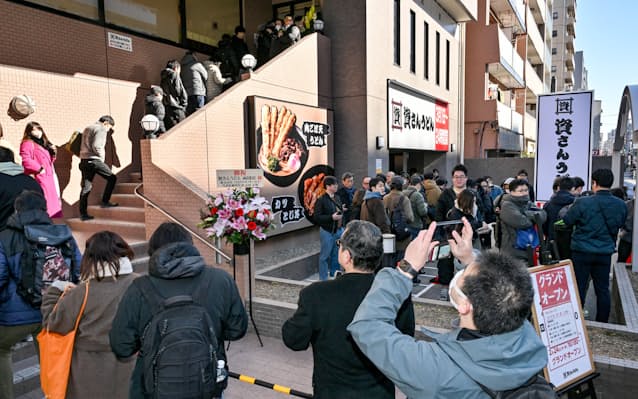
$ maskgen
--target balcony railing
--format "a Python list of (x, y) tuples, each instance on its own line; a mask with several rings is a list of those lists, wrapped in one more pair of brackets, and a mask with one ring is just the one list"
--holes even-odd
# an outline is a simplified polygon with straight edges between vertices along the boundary
[(536, 134), (537, 128), (535, 115), (534, 117), (526, 112), (524, 118), (525, 123), (524, 126), (524, 137), (527, 139), (536, 141)]
[(510, 41), (501, 29), (497, 25), (493, 25), (497, 32), (499, 47), (499, 59), (488, 64), (488, 72), (496, 79), (508, 88), (524, 88), (523, 74), (524, 70), (524, 63), (522, 58), (518, 54)]
[(525, 5), (523, 0), (490, 0), (490, 8), (498, 17), (498, 18), (505, 27), (512, 27), (520, 32), (525, 32), (525, 24), (524, 20), (525, 12)]
[(538, 27), (534, 21), (531, 10), (527, 8), (528, 21), (527, 30), (529, 40), (532, 46), (531, 50), (532, 56), (530, 57), (530, 51), (528, 49), (528, 56), (535, 64), (542, 63), (544, 59), (545, 51), (545, 45), (541, 35), (538, 29)]
[(534, 67), (526, 60), (525, 71), (525, 80), (527, 88), (535, 95), (543, 94), (543, 84), (542, 79), (538, 75)]

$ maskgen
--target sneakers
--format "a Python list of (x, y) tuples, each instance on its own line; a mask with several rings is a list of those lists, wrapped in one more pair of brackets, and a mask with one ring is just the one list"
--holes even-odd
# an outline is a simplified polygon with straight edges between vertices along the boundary
[(436, 276), (430, 279), (430, 283), (437, 284), (439, 284), (439, 278), (440, 277)]
[(86, 214), (87, 215), (81, 215), (80, 218), (83, 222), (84, 221), (90, 220), (94, 219), (94, 216)]
[(108, 203), (103, 203), (99, 206), (102, 208), (108, 208), (115, 207), (119, 206), (119, 204), (114, 202), (106, 202)]

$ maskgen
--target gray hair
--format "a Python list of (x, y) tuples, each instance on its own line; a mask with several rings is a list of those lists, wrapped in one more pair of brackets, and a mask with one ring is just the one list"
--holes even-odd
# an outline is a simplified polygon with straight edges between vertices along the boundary
[(350, 254), (352, 258), (354, 267), (360, 270), (373, 272), (377, 270), (381, 262), (383, 254), (383, 239), (381, 231), (377, 226), (367, 221), (353, 220), (347, 224), (346, 228), (341, 238), (341, 245), (343, 250), (347, 250)]

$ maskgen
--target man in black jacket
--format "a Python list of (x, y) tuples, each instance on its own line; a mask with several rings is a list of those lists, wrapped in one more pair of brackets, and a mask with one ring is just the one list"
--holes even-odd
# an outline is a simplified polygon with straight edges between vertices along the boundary
[[(109, 336), (112, 350), (118, 358), (129, 358), (140, 351), (146, 327), (154, 316), (151, 307), (142, 291), (143, 285), (137, 280), (148, 279), (154, 287), (165, 299), (183, 295), (192, 295), (195, 288), (205, 279), (209, 279), (205, 308), (210, 316), (219, 346), (217, 350), (218, 359), (226, 360), (223, 341), (238, 340), (245, 335), (247, 328), (247, 315), (235, 283), (230, 275), (221, 269), (207, 267), (198, 250), (193, 246), (190, 234), (182, 227), (174, 223), (162, 223), (149, 239), (149, 275), (138, 278), (127, 290), (119, 305)], [(144, 360), (142, 355), (137, 357), (135, 368), (131, 377), (130, 398), (145, 398), (149, 396), (144, 390)], [(214, 397), (222, 397), (220, 392)]]
[[(306, 350), (312, 344), (314, 362), (313, 383), (315, 398), (345, 399), (349, 398), (386, 399), (395, 398), (395, 390), (393, 385), (363, 354), (346, 331), (347, 326), (374, 281), (374, 272), (379, 266), (383, 253), (382, 234), (378, 227), (369, 222), (355, 220), (349, 223), (341, 237), (338, 252), (338, 260), (346, 273), (333, 281), (317, 282), (305, 288), (300, 292), (297, 311), (282, 327), (282, 338), (287, 347), (294, 350)], [(409, 295), (398, 312), (395, 321), (396, 326), (403, 334), (414, 335), (414, 311)]]
[(339, 239), (343, 231), (342, 223), (343, 213), (346, 210), (336, 193), (338, 189), (338, 181), (336, 177), (332, 176), (326, 176), (323, 181), (326, 193), (317, 200), (314, 210), (314, 217), (315, 221), (320, 227), (320, 240), (321, 244), (319, 260), (319, 274), (320, 280), (328, 280), (328, 272), (330, 277), (334, 277), (335, 272), (340, 269), (337, 259), (337, 251), (336, 240)]

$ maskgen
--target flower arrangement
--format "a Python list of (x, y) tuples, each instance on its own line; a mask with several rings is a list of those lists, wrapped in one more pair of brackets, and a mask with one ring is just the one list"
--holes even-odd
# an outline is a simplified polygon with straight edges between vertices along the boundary
[(227, 242), (235, 244), (245, 244), (252, 240), (266, 240), (266, 232), (274, 227), (272, 210), (265, 197), (259, 196), (259, 189), (253, 188), (227, 190), (209, 197), (207, 201), (207, 213), (202, 212), (201, 222), (197, 226), (204, 229), (208, 238), (225, 238)]

